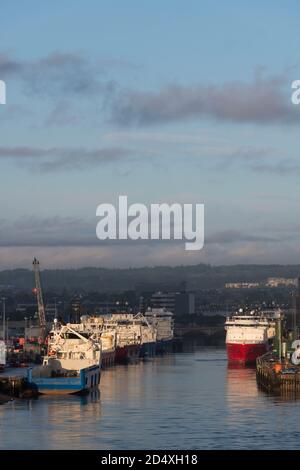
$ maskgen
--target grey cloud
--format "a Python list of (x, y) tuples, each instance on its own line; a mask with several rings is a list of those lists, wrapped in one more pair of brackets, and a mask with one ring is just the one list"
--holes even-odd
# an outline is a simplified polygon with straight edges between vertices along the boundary
[(62, 170), (66, 170), (83, 169), (100, 165), (106, 163), (113, 163), (121, 160), (125, 157), (127, 159), (135, 154), (132, 151), (120, 148), (107, 148), (90, 150), (81, 148), (75, 149), (62, 149), (57, 152), (54, 148), (54, 154), (59, 155), (59, 158), (57, 158), (46, 160), (40, 163), (40, 170), (48, 172)]
[(179, 121), (187, 119), (209, 117), (220, 121), (262, 123), (291, 122), (299, 122), (300, 114), (290, 100), (290, 79), (286, 77), (264, 78), (259, 76), (249, 83), (238, 82), (226, 83), (222, 85), (199, 85), (190, 87), (173, 84), (167, 86), (156, 92), (134, 91), (129, 90), (122, 93), (115, 101), (112, 107), (111, 121), (119, 125), (149, 125)]
[(248, 242), (275, 242), (279, 241), (277, 238), (271, 237), (246, 233), (241, 232), (236, 230), (229, 230), (225, 231), (219, 232), (207, 236), (205, 243), (212, 244), (220, 244)]
[[(35, 171), (48, 172), (79, 170), (96, 167), (103, 164), (128, 163), (137, 163), (141, 161), (161, 166), (163, 157), (166, 153), (166, 149), (156, 150), (139, 148), (113, 147), (88, 148), (82, 147), (52, 147), (48, 148), (24, 146), (0, 147), (0, 159), (9, 159)], [(300, 163), (295, 159), (288, 158), (284, 159), (278, 156), (276, 149), (268, 148), (254, 148), (245, 145), (244, 147), (207, 150), (205, 148), (191, 151), (187, 147), (184, 152), (180, 151), (176, 156), (176, 148), (173, 152), (174, 162), (182, 161), (182, 157), (191, 156), (193, 164), (205, 165), (212, 171), (229, 171), (238, 166), (254, 172), (267, 172), (282, 176), (287, 176), (300, 173)]]
[[(299, 109), (291, 103), (291, 82), (295, 77), (285, 73), (276, 77), (264, 77), (261, 72), (255, 74), (254, 79), (248, 82), (237, 81), (220, 84), (202, 84), (187, 86), (176, 84), (170, 84), (157, 91), (122, 90), (113, 76), (117, 68), (135, 70), (135, 65), (119, 60), (92, 61), (83, 54), (55, 52), (45, 57), (30, 61), (18, 60), (4, 54), (0, 55), (0, 74), (1, 78), (13, 77), (24, 83), (27, 93), (37, 95), (42, 94), (48, 97), (59, 96), (65, 98), (77, 95), (88, 98), (94, 96), (93, 106), (108, 114), (112, 123), (124, 126), (142, 126), (203, 118), (212, 118), (219, 121), (229, 122), (270, 124), (275, 123), (299, 123)], [(64, 120), (56, 106), (48, 117), (48, 125), (73, 122), (74, 116), (67, 115)]]
[[(155, 246), (176, 247), (180, 250), (184, 250), (184, 241), (180, 240), (140, 240), (136, 241), (128, 240), (115, 240), (99, 241), (96, 237), (96, 225), (99, 219), (95, 216), (94, 218), (86, 219), (71, 217), (65, 217), (59, 216), (44, 218), (33, 216), (29, 216), (13, 221), (5, 219), (0, 220), (0, 246), (100, 246), (142, 246), (148, 247)], [(241, 244), (254, 243), (275, 243), (291, 239), (286, 233), (271, 237), (267, 235), (245, 233), (237, 230), (229, 230), (207, 234), (205, 241), (205, 245), (210, 245), (221, 246), (230, 244), (240, 246)]]
[(13, 75), (18, 73), (22, 70), (23, 64), (23, 63), (16, 60), (11, 60), (8, 56), (4, 54), (0, 54), (0, 73), (3, 78), (5, 78), (8, 76)]
[(234, 230), (213, 233), (207, 236), (203, 250), (196, 252), (185, 252), (183, 243), (179, 240), (162, 242), (117, 240), (102, 242), (96, 239), (95, 229), (96, 225), (96, 218), (86, 219), (71, 217), (59, 217), (41, 218), (34, 216), (11, 222), (3, 218), (0, 222), (0, 256), (2, 268), (6, 266), (11, 267), (29, 266), (34, 255), (42, 259), (44, 267), (77, 267), (82, 266), (129, 267), (161, 265), (195, 264), (199, 262), (218, 264), (261, 263), (294, 263), (300, 256), (298, 237), (290, 237), (276, 231), (269, 237), (262, 231), (255, 234)]
[(261, 162), (257, 162), (250, 165), (250, 168), (254, 171), (260, 173), (268, 173), (277, 175), (282, 176), (288, 176), (297, 174), (298, 176), (300, 173), (300, 161), (293, 159), (283, 159), (276, 162), (269, 162), (265, 160)]
[(107, 246), (66, 246), (62, 247), (46, 246), (41, 246), (0, 247), (1, 268), (30, 268), (33, 257), (37, 257), (43, 263), (43, 269), (52, 268), (56, 269), (60, 268), (95, 267), (120, 268), (154, 266), (194, 265), (198, 263), (210, 263), (217, 265), (249, 263), (254, 264), (295, 264), (300, 257), (299, 243), (277, 245), (257, 243), (248, 243), (241, 249), (237, 249), (233, 246), (207, 245), (199, 252), (187, 252), (177, 246), (156, 246), (146, 247), (142, 245), (132, 244), (125, 247), (113, 245)]
[(85, 169), (83, 168), (94, 167), (106, 163), (111, 163), (116, 162), (125, 158), (129, 159), (135, 155), (135, 152), (129, 149), (119, 148), (101, 148), (97, 149), (77, 148), (40, 148), (22, 146), (18, 147), (0, 147), (0, 158), (8, 158), (21, 161), (25, 164), (28, 164), (41, 171), (49, 172), (51, 171)]
[(64, 245), (45, 244), (4, 246), (0, 244), (0, 256), (2, 269), (6, 267), (30, 267), (34, 256), (38, 257), (43, 263), (43, 268), (78, 267), (93, 266), (126, 268), (130, 267), (164, 265), (184, 265), (202, 263), (211, 263), (216, 265), (245, 263), (272, 264), (277, 263), (281, 264), (294, 263), (300, 258), (299, 242), (292, 243), (276, 244), (260, 242), (251, 242), (237, 245), (215, 244), (208, 244), (199, 252), (186, 252), (182, 245), (174, 244), (156, 244), (148, 245), (131, 242), (126, 245), (112, 243), (108, 245), (99, 244), (95, 245), (72, 244)]
[(96, 239), (95, 232), (95, 228), (96, 222), (70, 217), (58, 217), (42, 218), (31, 216), (13, 222), (3, 221), (0, 225), (0, 246), (4, 247), (21, 246), (87, 246), (95, 244)]
[[(228, 148), (217, 148), (212, 151), (206, 151), (206, 149), (193, 151), (200, 157), (198, 161), (202, 164), (206, 161), (210, 169), (214, 171), (231, 171), (236, 168), (239, 168), (256, 173), (267, 173), (282, 177), (300, 173), (300, 161), (297, 157), (283, 156), (286, 151), (270, 147), (259, 147), (245, 146), (235, 147), (233, 146)], [(188, 155), (188, 148), (186, 152)]]
[(100, 248), (108, 246), (115, 247), (128, 247), (133, 245), (137, 247), (141, 245), (145, 247), (156, 246), (166, 246), (170, 245), (180, 247), (184, 250), (184, 242), (180, 240), (140, 240), (136, 241), (128, 240), (107, 240), (101, 241), (96, 238), (96, 226), (99, 220), (96, 214), (94, 218), (86, 219), (71, 217), (65, 217), (59, 216), (44, 218), (33, 216), (28, 216), (13, 222), (6, 219), (0, 220), (0, 246), (5, 247), (19, 247), (23, 246), (32, 247), (36, 246), (61, 247), (89, 247), (96, 246)]
[(92, 94), (105, 95), (111, 93), (114, 89), (114, 81), (106, 77), (107, 70), (109, 66), (107, 63), (101, 65), (101, 62), (94, 64), (80, 54), (55, 52), (43, 58), (31, 61), (24, 61), (12, 59), (8, 56), (4, 54), (0, 55), (0, 75), (3, 79), (10, 77), (20, 80), (24, 83), (28, 93), (41, 94), (52, 96), (58, 93), (62, 93), (65, 95), (79, 94), (88, 96)]

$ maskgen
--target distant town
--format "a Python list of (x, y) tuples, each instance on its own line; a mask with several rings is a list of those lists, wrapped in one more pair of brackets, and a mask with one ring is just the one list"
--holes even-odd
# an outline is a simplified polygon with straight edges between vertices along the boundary
[[(233, 266), (214, 267), (203, 265), (182, 267), (163, 267), (119, 270), (96, 268), (86, 268), (75, 270), (41, 270), (46, 319), (49, 324), (56, 318), (66, 322), (79, 322), (82, 315), (106, 315), (117, 312), (143, 313), (150, 308), (163, 308), (173, 313), (177, 329), (191, 325), (200, 327), (223, 326), (225, 317), (236, 311), (243, 305), (250, 308), (279, 306), (287, 312), (295, 308), (296, 290), (300, 266)], [(38, 320), (37, 303), (34, 291), (34, 275), (31, 270), (20, 269), (0, 272), (0, 336), (13, 337), (24, 335), (26, 339), (37, 336)], [(264, 276), (273, 272), (288, 275), (284, 276)]]

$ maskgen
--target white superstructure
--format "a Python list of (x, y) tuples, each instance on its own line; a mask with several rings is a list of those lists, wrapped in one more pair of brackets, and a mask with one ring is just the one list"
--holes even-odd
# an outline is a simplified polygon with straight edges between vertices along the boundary
[(174, 333), (174, 328), (173, 313), (164, 309), (148, 309), (145, 314), (145, 317), (149, 324), (153, 326), (157, 333), (157, 341), (168, 341), (173, 339)]
[(62, 368), (68, 370), (77, 370), (96, 365), (101, 365), (101, 344), (94, 342), (89, 336), (79, 332), (72, 328), (70, 324), (59, 327), (55, 327), (49, 335), (48, 346), (48, 357), (44, 358), (46, 363), (49, 358), (54, 358), (60, 362)]
[(6, 345), (4, 341), (0, 341), (0, 368), (5, 366), (6, 364)]
[(71, 327), (75, 330), (88, 335), (95, 341), (101, 342), (102, 346), (102, 351), (104, 352), (117, 347), (122, 347), (134, 344), (141, 344), (153, 342), (156, 342), (157, 332), (155, 327), (151, 325), (143, 315), (139, 314), (136, 315), (131, 313), (116, 313), (109, 316), (90, 316), (86, 315), (81, 317), (81, 322), (78, 324), (71, 324)]
[(273, 338), (275, 335), (275, 322), (274, 311), (272, 314), (265, 312), (259, 313), (253, 312), (252, 314), (238, 315), (234, 315), (226, 319), (225, 327), (226, 333), (226, 343), (237, 344), (248, 344), (267, 343), (269, 339)]

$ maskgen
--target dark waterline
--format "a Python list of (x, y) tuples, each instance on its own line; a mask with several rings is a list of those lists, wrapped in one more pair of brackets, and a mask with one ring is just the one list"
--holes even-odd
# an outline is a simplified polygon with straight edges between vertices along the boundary
[(268, 396), (257, 388), (254, 369), (228, 369), (225, 350), (203, 347), (195, 351), (164, 356), (135, 365), (114, 367), (102, 373), (100, 392), (83, 398), (73, 396), (54, 398), (45, 397), (29, 401), (16, 401), (0, 406), (0, 449), (7, 449), (222, 449), (296, 449), (300, 447), (300, 400)]

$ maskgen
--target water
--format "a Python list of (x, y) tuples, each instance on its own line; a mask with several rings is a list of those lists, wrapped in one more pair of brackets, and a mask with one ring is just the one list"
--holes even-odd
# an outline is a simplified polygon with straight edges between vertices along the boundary
[(228, 369), (225, 350), (201, 348), (196, 351), (165, 356), (135, 365), (114, 367), (103, 372), (101, 380), (101, 393), (95, 393), (87, 397), (74, 396), (53, 398), (45, 397), (28, 401), (16, 400), (0, 407), (0, 449), (213, 449), (295, 449), (300, 447), (300, 400), (268, 396), (257, 388), (254, 369)]

